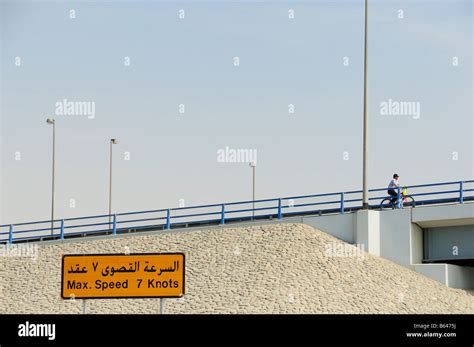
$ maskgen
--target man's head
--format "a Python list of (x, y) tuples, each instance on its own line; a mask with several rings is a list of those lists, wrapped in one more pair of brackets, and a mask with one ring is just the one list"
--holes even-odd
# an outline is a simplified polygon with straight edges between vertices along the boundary
[(399, 175), (395, 173), (393, 176), (393, 180), (394, 179), (398, 180), (399, 176)]

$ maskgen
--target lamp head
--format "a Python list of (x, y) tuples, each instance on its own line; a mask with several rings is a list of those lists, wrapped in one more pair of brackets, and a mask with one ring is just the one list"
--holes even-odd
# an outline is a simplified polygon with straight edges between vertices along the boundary
[(251, 161), (249, 164), (250, 167), (256, 167), (257, 165), (256, 161)]
[(51, 125), (55, 123), (55, 120), (53, 118), (49, 118), (46, 120), (47, 124), (50, 124)]
[(117, 144), (118, 142), (118, 140), (114, 138), (113, 138), (109, 140), (111, 141), (110, 142), (113, 144)]

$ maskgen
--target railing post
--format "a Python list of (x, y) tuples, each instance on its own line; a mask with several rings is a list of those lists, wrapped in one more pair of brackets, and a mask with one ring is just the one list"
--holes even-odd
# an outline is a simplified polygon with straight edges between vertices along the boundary
[(459, 191), (459, 200), (462, 205), (463, 203), (463, 183), (461, 180), (459, 183), (460, 186)]
[(13, 226), (14, 225), (10, 224), (9, 231), (9, 244), (12, 244), (13, 242)]
[(167, 214), (166, 225), (166, 229), (170, 229), (170, 209), (167, 209)]
[(115, 213), (113, 216), (113, 235), (116, 235), (117, 229), (117, 217)]
[(278, 220), (281, 220), (282, 218), (282, 202), (280, 197), (278, 200)]
[(340, 213), (343, 214), (344, 214), (344, 209), (345, 211), (344, 204), (344, 192), (341, 192), (340, 195)]
[(397, 188), (397, 208), (401, 208), (401, 193), (399, 185)]
[(222, 225), (225, 224), (225, 204), (222, 204), (221, 207), (221, 223)]
[(63, 240), (64, 240), (64, 219), (61, 219), (60, 230), (60, 239)]

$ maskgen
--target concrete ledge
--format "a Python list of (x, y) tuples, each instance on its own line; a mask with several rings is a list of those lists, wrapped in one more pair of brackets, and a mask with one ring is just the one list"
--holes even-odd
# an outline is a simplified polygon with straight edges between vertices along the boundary
[(466, 289), (474, 289), (474, 267), (464, 266), (460, 266), (448, 264), (447, 265), (448, 283), (448, 287)]
[(474, 268), (472, 267), (452, 265), (450, 264), (415, 264), (414, 267), (416, 272), (417, 272), (452, 288), (464, 289), (468, 289), (470, 290), (474, 289)]
[(414, 270), (418, 273), (437, 281), (445, 285), (447, 285), (447, 269), (446, 264), (414, 264)]
[(466, 204), (446, 205), (422, 207), (412, 209), (412, 222), (418, 224), (421, 228), (450, 226), (469, 225), (474, 225), (474, 203), (464, 203)]

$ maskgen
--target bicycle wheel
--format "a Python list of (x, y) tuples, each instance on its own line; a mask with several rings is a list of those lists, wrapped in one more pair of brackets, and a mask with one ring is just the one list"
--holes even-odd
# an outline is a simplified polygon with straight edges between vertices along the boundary
[(406, 196), (403, 200), (403, 207), (410, 207), (414, 208), (416, 206), (415, 199), (411, 196)]
[(393, 209), (393, 205), (391, 201), (391, 198), (387, 198), (383, 200), (382, 201), (380, 205), (380, 210), (387, 209)]

